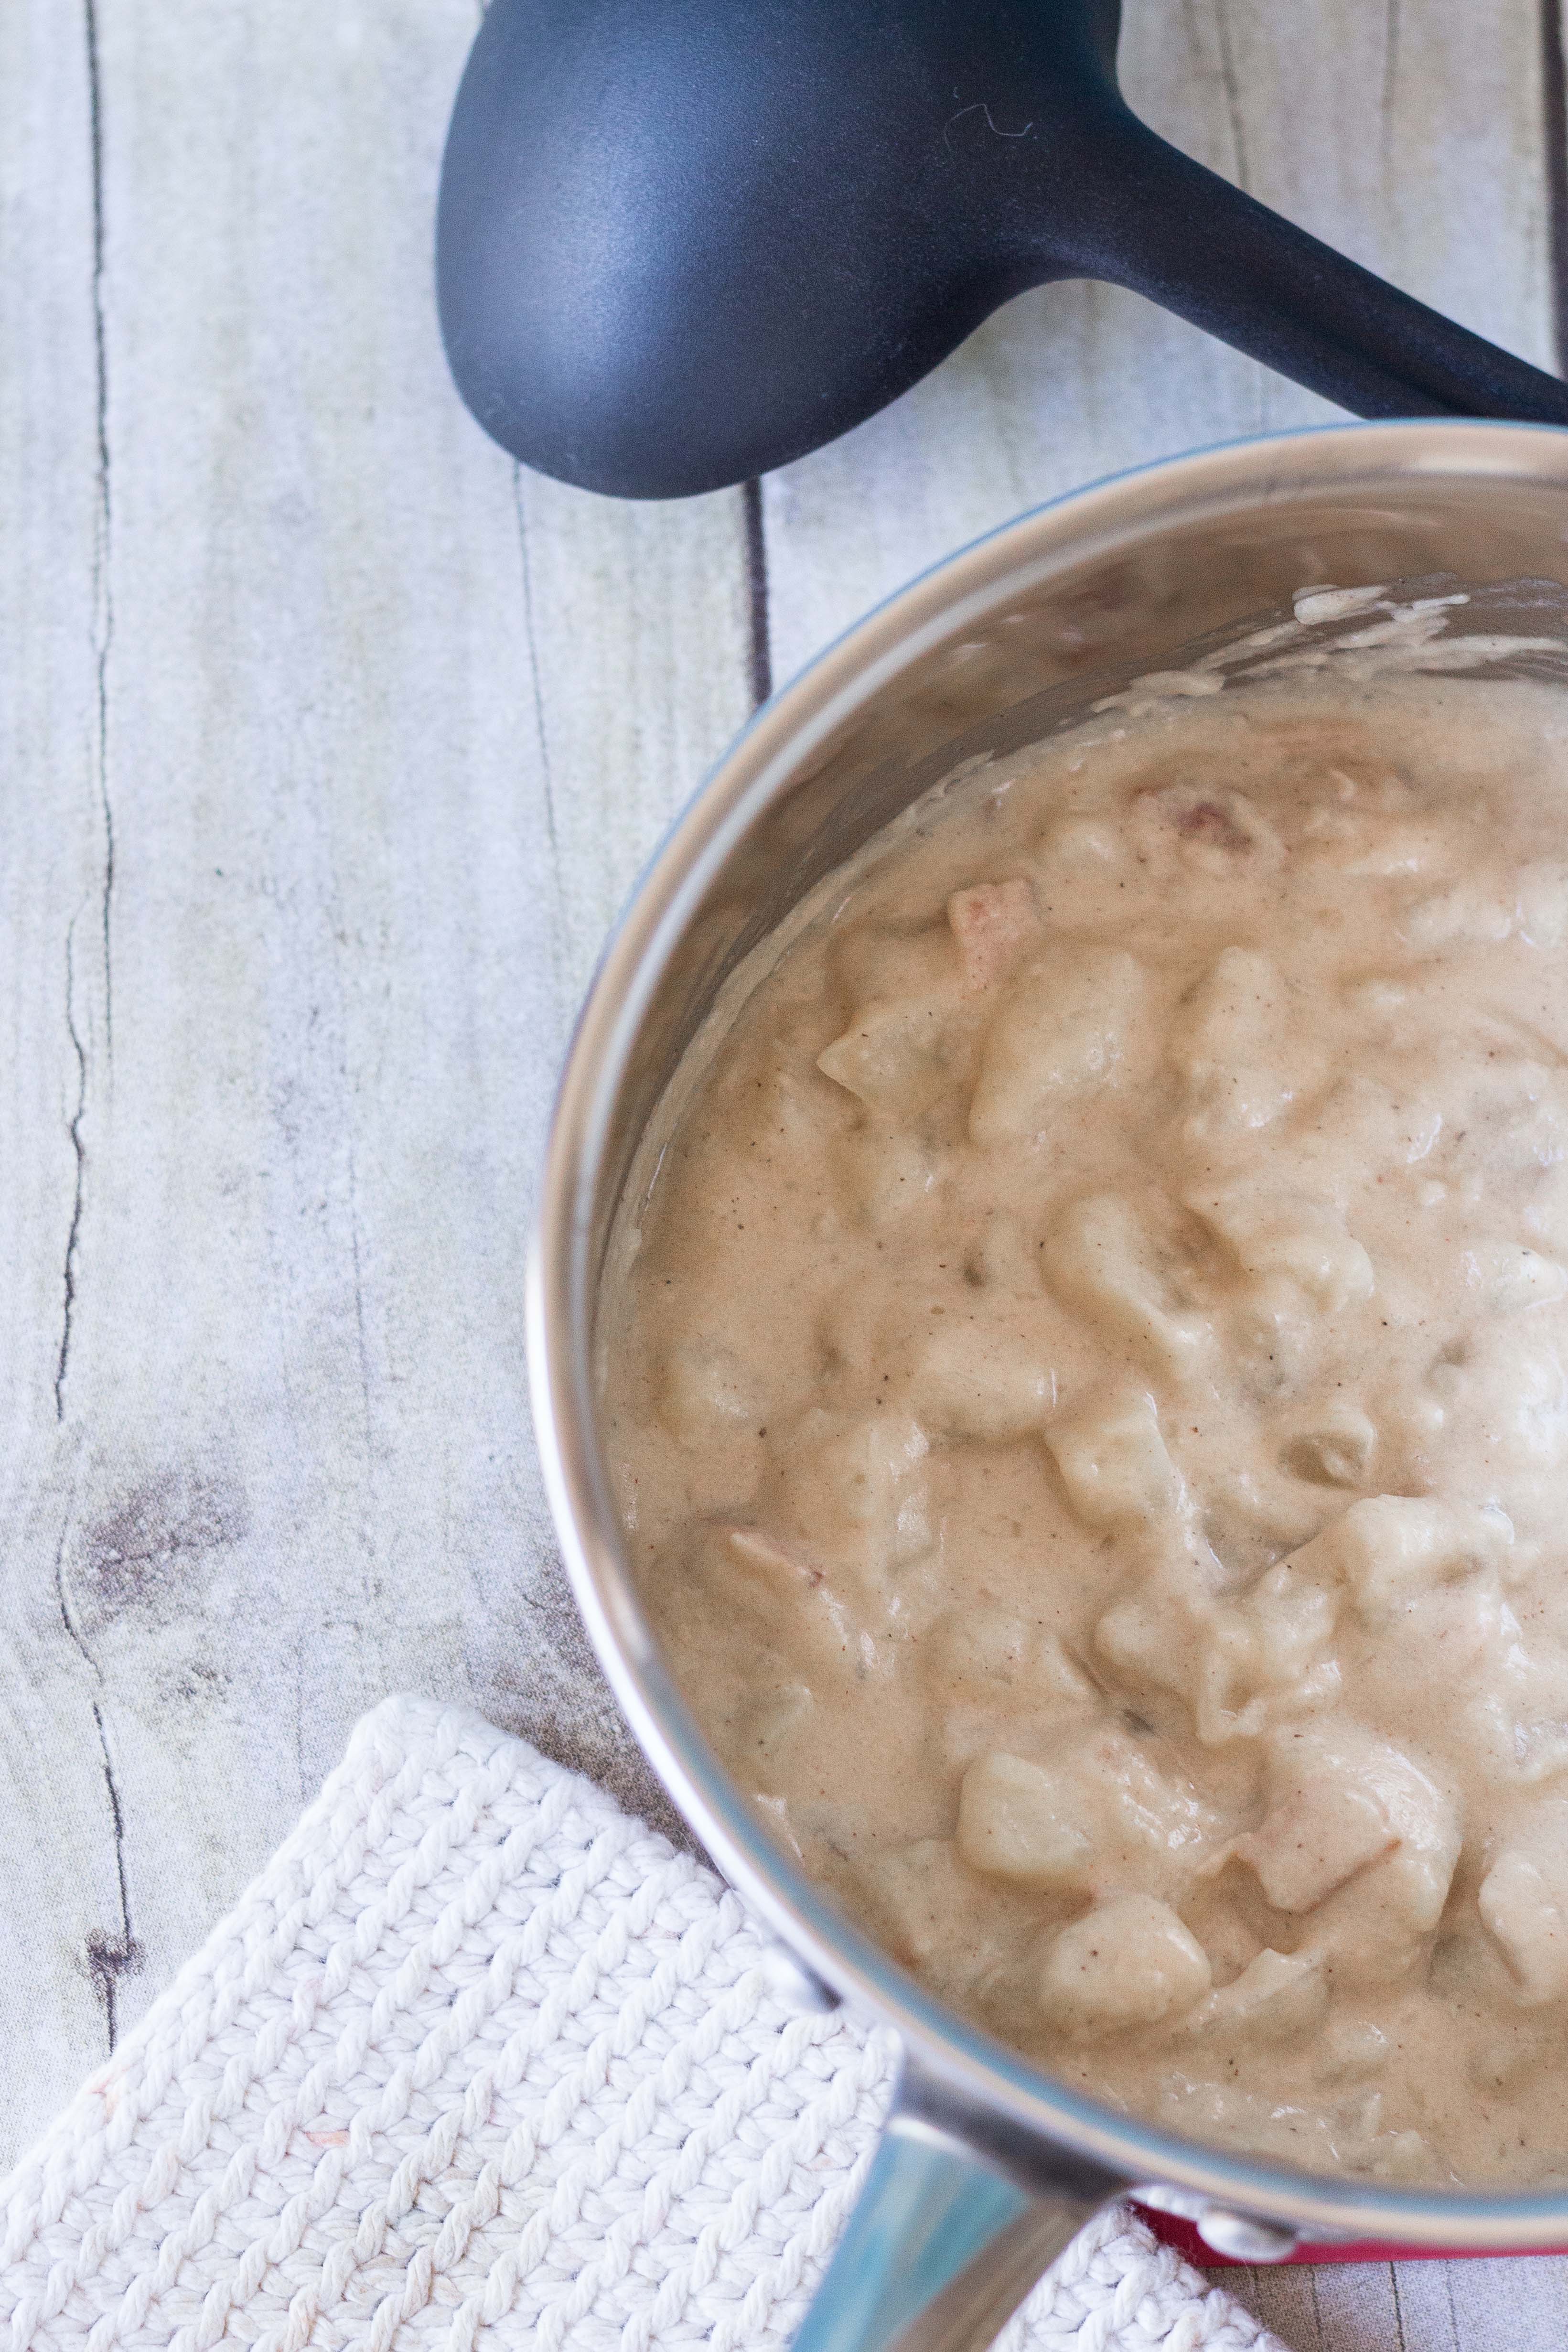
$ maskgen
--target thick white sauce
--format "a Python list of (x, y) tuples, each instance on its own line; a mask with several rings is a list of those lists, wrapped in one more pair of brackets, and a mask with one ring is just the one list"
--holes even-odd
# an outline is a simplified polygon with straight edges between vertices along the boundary
[(1196, 2137), (1400, 2179), (1568, 2178), (1568, 700), (1545, 686), (1426, 679), (1246, 689), (1121, 709), (930, 802), (845, 886), (751, 996), (679, 1121), (608, 1309), (605, 1409), (629, 1538), (651, 1611), (710, 1738), (784, 1840), (936, 1991), (1076, 2084)]

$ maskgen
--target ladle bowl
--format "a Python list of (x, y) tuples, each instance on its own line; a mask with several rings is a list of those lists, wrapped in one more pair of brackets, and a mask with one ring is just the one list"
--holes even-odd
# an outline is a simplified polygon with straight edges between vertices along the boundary
[(925, 374), (999, 305), (1030, 286), (1076, 277), (1131, 287), (1363, 416), (1446, 414), (1568, 423), (1568, 387), (1394, 289), (1159, 139), (1126, 106), (1114, 78), (1119, 0), (491, 0), (456, 100), (443, 167), (437, 222), (437, 295), (446, 349), (458, 389), (485, 430), (531, 467), (625, 498), (680, 496), (738, 482), (802, 456), (868, 417)]

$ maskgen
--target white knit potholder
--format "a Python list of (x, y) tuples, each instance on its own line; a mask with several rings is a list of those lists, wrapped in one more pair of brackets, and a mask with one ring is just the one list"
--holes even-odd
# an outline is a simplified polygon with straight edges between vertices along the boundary
[[(235, 1910), (4, 2186), (0, 2306), (14, 2352), (158, 2347), (503, 2347), (541, 2352), (647, 2352), (675, 2345), (770, 2352), (793, 2334), (863, 2176), (890, 2084), (891, 2042), (837, 2017), (791, 2017), (768, 1990), (759, 1936), (733, 1893), (589, 1784), (468, 1713), (403, 1697), (367, 1717), (317, 1802)], [(1080, 2239), (1003, 2338), (1012, 2351), (1285, 2352), (1275, 2338), (1125, 2215), (1110, 2215)]]

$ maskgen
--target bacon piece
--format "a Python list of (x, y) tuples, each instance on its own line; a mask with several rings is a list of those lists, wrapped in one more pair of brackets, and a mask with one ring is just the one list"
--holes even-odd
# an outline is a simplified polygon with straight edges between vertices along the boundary
[(1012, 878), (1002, 882), (985, 883), (952, 894), (947, 904), (948, 919), (962, 958), (964, 989), (973, 994), (984, 992), (1005, 978), (1026, 946), (1033, 940), (1039, 927), (1032, 886), (1026, 878)]

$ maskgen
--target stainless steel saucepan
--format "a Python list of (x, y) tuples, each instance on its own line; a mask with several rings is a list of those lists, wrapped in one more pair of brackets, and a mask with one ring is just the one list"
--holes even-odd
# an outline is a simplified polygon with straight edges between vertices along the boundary
[(1351, 586), (1451, 573), (1476, 583), (1531, 579), (1568, 585), (1568, 430), (1496, 424), (1420, 422), (1328, 428), (1204, 451), (1099, 485), (1027, 515), (942, 563), (873, 613), (756, 716), (681, 817), (648, 870), (608, 948), (573, 1043), (549, 1143), (529, 1277), (533, 1406), (550, 1497), (575, 1591), (603, 1665), (652, 1765), (700, 1838), (779, 1941), (781, 1969), (805, 2001), (843, 2002), (897, 2029), (905, 2058), (895, 2105), (864, 2195), (798, 2342), (805, 2352), (963, 2352), (984, 2344), (1089, 2216), (1132, 2185), (1194, 2219), (1215, 2249), (1258, 2261), (1335, 2237), (1493, 2252), (1568, 2242), (1568, 2191), (1508, 2194), (1418, 2189), (1304, 2173), (1177, 2138), (1071, 2092), (945, 2008), (890, 1961), (773, 1843), (705, 1741), (650, 1633), (628, 1570), (604, 1464), (593, 1368), (596, 1297), (609, 1230), (637, 1144), (676, 1065), (725, 979), (820, 878), (964, 757), (1026, 745), (1100, 695), (1315, 584)]

